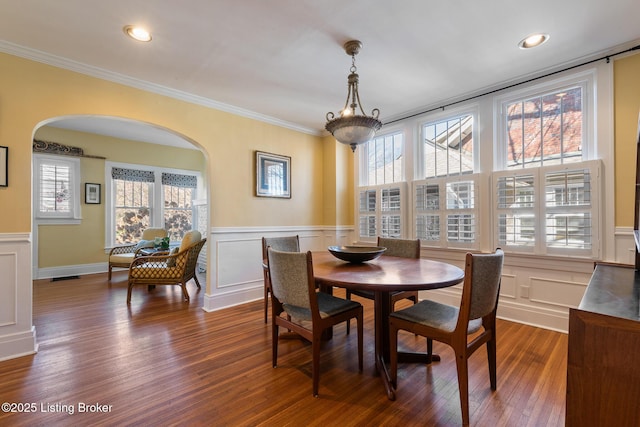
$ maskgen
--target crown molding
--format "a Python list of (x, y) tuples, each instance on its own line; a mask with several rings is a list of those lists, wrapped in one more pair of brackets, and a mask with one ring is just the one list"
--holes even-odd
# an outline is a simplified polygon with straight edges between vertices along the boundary
[(86, 75), (165, 96), (198, 105), (274, 125), (314, 136), (322, 136), (322, 133), (316, 130), (238, 107), (193, 94), (181, 91), (96, 67), (33, 49), (0, 40), (0, 51), (5, 53), (52, 66), (80, 73)]

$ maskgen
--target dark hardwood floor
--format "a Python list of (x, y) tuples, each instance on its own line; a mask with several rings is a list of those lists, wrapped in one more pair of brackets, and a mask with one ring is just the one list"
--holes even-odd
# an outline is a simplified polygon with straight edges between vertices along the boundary
[[(299, 339), (281, 340), (278, 368), (271, 367), (271, 327), (263, 323), (262, 300), (212, 313), (202, 311), (204, 290), (198, 291), (192, 281), (188, 286), (192, 301), (183, 303), (179, 287), (159, 287), (149, 293), (145, 287), (134, 288), (131, 306), (126, 305), (126, 271), (116, 272), (111, 286), (103, 273), (64, 281), (34, 281), (34, 319), (39, 345), (38, 354), (0, 362), (0, 401), (35, 410), (28, 413), (0, 412), (0, 426), (163, 425), (242, 426), (459, 426), (460, 414), (454, 354), (445, 346), (434, 342), (434, 348), (444, 359), (430, 366), (401, 364), (396, 402), (388, 400), (373, 365), (373, 309), (371, 301), (360, 300), (365, 307), (365, 371), (358, 373), (356, 334), (346, 335), (344, 324), (334, 329), (334, 339), (323, 344), (319, 398), (311, 397), (310, 346)], [(497, 355), (498, 391), (490, 391), (485, 348), (479, 350), (470, 358), (470, 397), (471, 425), (480, 426), (564, 426), (567, 335), (506, 321), (499, 321)], [(401, 337), (402, 347), (425, 349), (425, 340), (405, 333)]]

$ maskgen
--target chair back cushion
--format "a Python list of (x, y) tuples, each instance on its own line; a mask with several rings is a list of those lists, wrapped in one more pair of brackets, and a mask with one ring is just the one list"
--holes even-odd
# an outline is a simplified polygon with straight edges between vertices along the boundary
[(294, 236), (272, 237), (263, 237), (262, 241), (263, 243), (263, 257), (266, 258), (267, 256), (267, 247), (270, 247), (277, 251), (292, 252), (300, 252), (299, 241), (298, 235)]
[(387, 248), (384, 255), (408, 258), (420, 258), (420, 239), (413, 240), (378, 237), (378, 246)]
[(481, 318), (492, 312), (496, 307), (500, 285), (504, 255), (502, 250), (498, 249), (494, 254), (476, 254), (472, 255), (471, 275), (471, 285), (470, 312), (469, 319), (472, 320)]
[(285, 311), (290, 312), (286, 309), (289, 306), (310, 310), (311, 306), (309, 293), (307, 261), (307, 254), (299, 252), (287, 252), (275, 250), (269, 246), (268, 251), (268, 259), (272, 290), (273, 295), (283, 304)]
[(192, 230), (192, 231), (187, 232), (184, 236), (181, 242), (180, 248), (180, 252), (188, 248), (201, 240), (201, 234), (200, 232), (196, 230)]
[(148, 228), (143, 231), (142, 235), (141, 240), (154, 241), (155, 237), (163, 238), (168, 236), (168, 231), (162, 228)]

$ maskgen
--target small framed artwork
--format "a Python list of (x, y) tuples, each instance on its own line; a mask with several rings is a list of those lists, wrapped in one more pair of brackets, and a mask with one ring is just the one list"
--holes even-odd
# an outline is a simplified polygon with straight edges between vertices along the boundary
[(4, 146), (0, 146), (0, 187), (8, 187), (8, 147)]
[(101, 204), (101, 185), (96, 183), (85, 183), (85, 204)]
[(262, 197), (291, 198), (291, 157), (256, 151), (256, 195)]

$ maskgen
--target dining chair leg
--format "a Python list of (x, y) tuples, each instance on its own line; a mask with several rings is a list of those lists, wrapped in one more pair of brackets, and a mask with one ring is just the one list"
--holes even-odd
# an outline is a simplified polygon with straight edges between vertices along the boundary
[[(491, 389), (495, 391), (497, 389), (496, 366), (496, 344), (495, 335), (487, 343), (487, 348), (488, 360), (490, 379)], [(495, 330), (491, 332), (495, 333)]]
[(456, 350), (456, 359), (459, 393), (460, 403), (461, 405), (462, 421), (463, 426), (469, 426), (469, 408), (468, 385), (468, 360), (466, 355)]
[(272, 364), (273, 368), (277, 367), (278, 342), (279, 328), (277, 324), (273, 323), (272, 324)]
[(321, 334), (318, 334), (318, 336), (314, 336), (312, 344), (312, 371), (313, 393), (313, 397), (318, 397), (319, 383), (319, 379), (320, 371), (319, 366), (321, 339)]
[(268, 299), (269, 291), (266, 285), (264, 287), (264, 323), (267, 324), (268, 322)]

